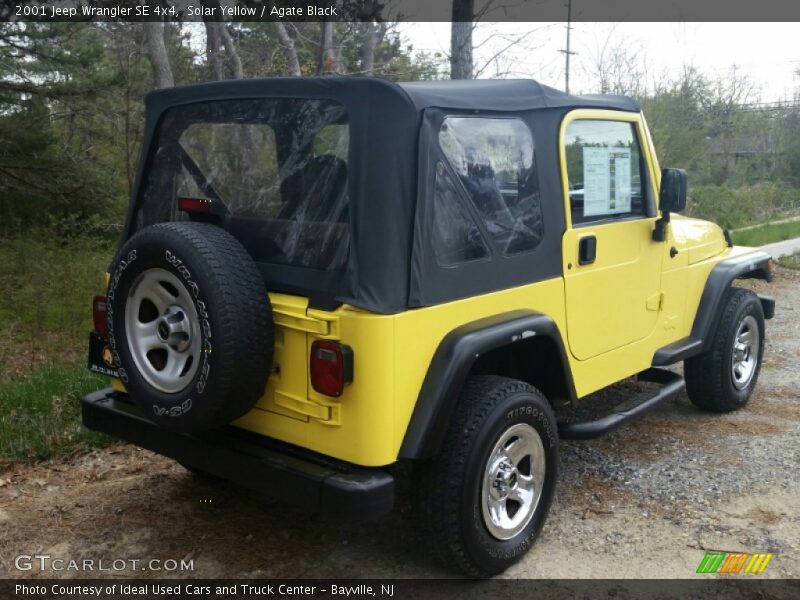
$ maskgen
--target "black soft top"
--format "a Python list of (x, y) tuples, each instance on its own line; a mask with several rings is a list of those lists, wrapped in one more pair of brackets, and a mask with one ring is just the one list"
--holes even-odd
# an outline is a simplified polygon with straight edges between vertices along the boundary
[[(123, 241), (149, 223), (140, 210), (144, 176), (158, 159), (159, 126), (166, 112), (193, 103), (257, 98), (318, 98), (336, 101), (344, 105), (351, 123), (347, 180), (350, 202), (350, 249), (345, 273), (268, 264), (260, 265), (270, 288), (309, 296), (318, 306), (344, 303), (381, 313), (394, 313), (411, 307), (428, 305), (513, 286), (556, 274), (560, 268), (560, 238), (564, 222), (556, 144), (558, 125), (566, 112), (574, 108), (595, 108), (639, 112), (638, 102), (626, 97), (569, 95), (532, 80), (480, 80), (395, 83), (376, 78), (344, 76), (233, 80), (176, 87), (152, 92), (146, 96), (146, 128), (142, 156)], [(499, 258), (509, 265), (486, 264), (486, 271), (460, 274), (458, 269), (429, 272), (424, 241), (429, 224), (424, 207), (430, 189), (424, 164), (431, 159), (426, 150), (436, 136), (427, 131), (441, 114), (497, 115), (510, 112), (526, 121), (534, 134), (545, 224), (545, 239), (537, 251), (518, 259)]]
[(417, 110), (433, 107), (466, 110), (509, 111), (523, 111), (535, 109), (572, 107), (597, 108), (639, 112), (639, 103), (630, 97), (601, 95), (571, 95), (533, 80), (520, 79), (518, 80), (455, 80), (412, 82), (404, 82), (398, 84), (409, 96)]
[(194, 101), (243, 97), (315, 97), (370, 94), (378, 101), (385, 100), (390, 96), (419, 112), (430, 107), (466, 110), (504, 111), (523, 111), (548, 108), (597, 108), (638, 112), (641, 108), (636, 100), (623, 96), (599, 95), (572, 95), (529, 79), (448, 80), (403, 82), (395, 83), (383, 79), (345, 76), (327, 77), (286, 77), (222, 81), (169, 88), (151, 92), (147, 97), (148, 108), (160, 110)]

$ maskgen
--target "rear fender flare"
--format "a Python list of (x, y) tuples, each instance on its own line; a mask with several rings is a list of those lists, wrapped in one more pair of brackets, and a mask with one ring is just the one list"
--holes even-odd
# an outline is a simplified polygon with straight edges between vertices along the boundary
[(482, 354), (535, 337), (548, 337), (558, 350), (569, 399), (574, 401), (576, 397), (574, 384), (561, 334), (554, 320), (547, 315), (529, 310), (517, 310), (485, 318), (460, 326), (446, 335), (435, 352), (422, 386), (399, 453), (399, 459), (416, 459), (429, 458), (437, 454), (455, 408), (461, 391), (473, 365)]

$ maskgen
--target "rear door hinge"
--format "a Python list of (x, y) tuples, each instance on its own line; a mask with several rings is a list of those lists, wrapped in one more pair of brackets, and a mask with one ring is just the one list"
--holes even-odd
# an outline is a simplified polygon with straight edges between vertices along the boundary
[(333, 405), (324, 405), (290, 394), (276, 390), (274, 396), (275, 404), (289, 410), (331, 425), (339, 424), (339, 406)]

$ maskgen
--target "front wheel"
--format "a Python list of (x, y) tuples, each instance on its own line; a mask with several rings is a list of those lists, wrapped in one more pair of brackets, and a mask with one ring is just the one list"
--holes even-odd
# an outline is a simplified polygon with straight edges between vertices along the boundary
[(763, 309), (760, 300), (753, 292), (739, 288), (731, 288), (724, 299), (720, 319), (709, 349), (702, 354), (685, 361), (685, 376), (689, 398), (699, 408), (714, 412), (731, 412), (744, 406), (755, 388), (762, 360), (765, 330)]
[(498, 574), (519, 560), (531, 547), (541, 529), (553, 498), (557, 476), (558, 446), (556, 423), (548, 402), (538, 390), (523, 382), (495, 376), (481, 376), (470, 379), (464, 389), (440, 453), (434, 460), (417, 465), (417, 509), (423, 530), (435, 551), (444, 563), (471, 576), (482, 577)]

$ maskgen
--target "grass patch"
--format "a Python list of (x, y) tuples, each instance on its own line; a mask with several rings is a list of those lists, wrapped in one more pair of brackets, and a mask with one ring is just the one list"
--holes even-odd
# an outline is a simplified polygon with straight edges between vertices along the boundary
[(88, 332), (92, 329), (91, 302), (92, 297), (103, 292), (103, 275), (113, 252), (113, 244), (109, 241), (83, 237), (66, 239), (54, 237), (52, 232), (32, 230), (27, 236), (10, 239), (0, 239), (0, 358), (0, 384), (25, 375), (38, 365), (49, 363), (77, 367), (85, 362)]
[(0, 384), (0, 458), (19, 461), (26, 461), (50, 458), (57, 455), (71, 452), (83, 447), (109, 444), (110, 438), (84, 428), (81, 423), (79, 399), (87, 393), (108, 384), (106, 379), (90, 374), (87, 370), (50, 365), (43, 365), (16, 381)]
[(769, 243), (800, 237), (800, 221), (777, 223), (769, 224), (742, 231), (731, 233), (734, 243), (738, 245), (751, 246), (760, 246)]
[(800, 253), (795, 253), (795, 254), (783, 257), (777, 260), (778, 264), (784, 267), (797, 270), (800, 270)]
[(92, 375), (86, 369), (88, 334), (92, 327), (91, 297), (103, 292), (103, 275), (115, 247), (111, 241), (87, 237), (60, 238), (47, 230), (31, 230), (24, 236), (0, 240), (0, 382), (0, 457), (7, 460), (30, 460), (45, 459), (83, 447), (104, 443), (107, 438), (84, 429), (81, 423), (79, 398), (88, 392), (108, 385), (108, 379)]

